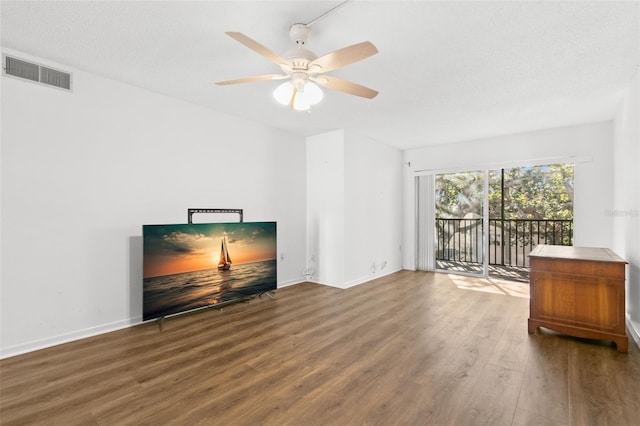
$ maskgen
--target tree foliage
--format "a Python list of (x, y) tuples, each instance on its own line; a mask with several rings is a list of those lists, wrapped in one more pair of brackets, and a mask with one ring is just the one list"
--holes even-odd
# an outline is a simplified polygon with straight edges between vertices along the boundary
[[(504, 170), (504, 219), (573, 219), (573, 202), (574, 168), (572, 164), (555, 164), (543, 166), (510, 168)], [(482, 216), (482, 190), (484, 178), (484, 172), (466, 172), (438, 175), (436, 179), (436, 216), (443, 218), (461, 218), (472, 213)], [(502, 218), (502, 170), (489, 171), (489, 218)]]
[(467, 214), (474, 213), (482, 217), (482, 198), (484, 178), (484, 172), (463, 172), (459, 173), (454, 173), (437, 175), (435, 182), (436, 206), (436, 217), (445, 218), (462, 218)]

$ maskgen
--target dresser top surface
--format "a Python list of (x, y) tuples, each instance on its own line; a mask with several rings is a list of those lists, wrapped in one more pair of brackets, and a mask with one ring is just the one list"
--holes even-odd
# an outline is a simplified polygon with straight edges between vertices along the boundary
[(556, 245), (546, 245), (542, 244), (536, 246), (528, 256), (532, 257), (551, 258), (577, 260), (583, 260), (607, 262), (614, 262), (627, 263), (626, 261), (617, 255), (611, 250), (607, 248), (587, 247), (562, 246)]

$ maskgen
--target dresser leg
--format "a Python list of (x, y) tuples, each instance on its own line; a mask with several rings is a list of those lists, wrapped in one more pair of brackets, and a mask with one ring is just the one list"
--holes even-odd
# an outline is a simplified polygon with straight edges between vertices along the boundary
[(615, 344), (616, 342), (617, 351), (621, 353), (628, 353), (628, 338), (619, 338), (614, 341)]

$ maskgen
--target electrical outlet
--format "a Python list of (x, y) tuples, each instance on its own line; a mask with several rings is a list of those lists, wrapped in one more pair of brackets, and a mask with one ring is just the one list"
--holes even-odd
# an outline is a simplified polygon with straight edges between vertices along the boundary
[(313, 268), (306, 268), (303, 272), (307, 280), (310, 280), (313, 275), (314, 271)]

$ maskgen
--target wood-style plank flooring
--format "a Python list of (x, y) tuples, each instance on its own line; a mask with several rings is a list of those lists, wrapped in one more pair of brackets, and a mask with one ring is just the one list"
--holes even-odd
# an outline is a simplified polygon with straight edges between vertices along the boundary
[(278, 289), (276, 301), (265, 297), (244, 303), (166, 319), (163, 332), (154, 322), (10, 358), (0, 361), (0, 423), (4, 425), (31, 424), (86, 425), (198, 424), (221, 425), (640, 425), (640, 350), (630, 341), (630, 354), (619, 354), (612, 343), (588, 341), (545, 332), (531, 336), (527, 334), (528, 300), (522, 287), (499, 286), (485, 280), (422, 272), (403, 271), (345, 290), (307, 283)]

